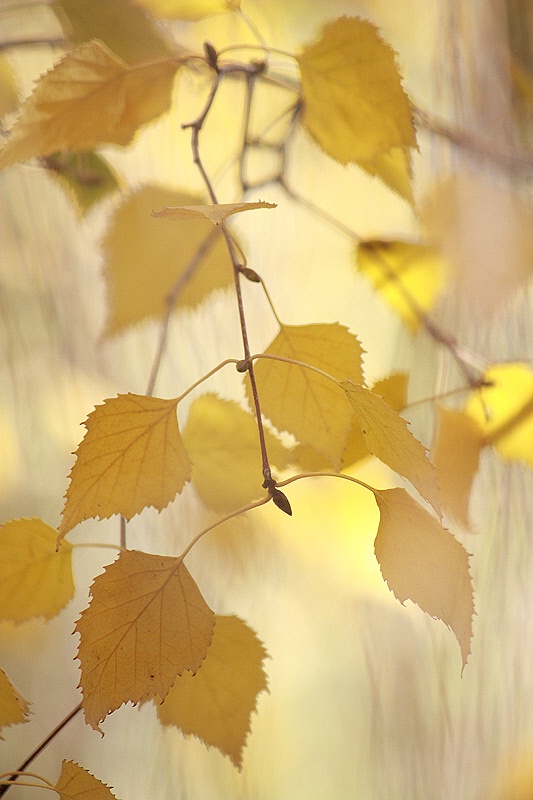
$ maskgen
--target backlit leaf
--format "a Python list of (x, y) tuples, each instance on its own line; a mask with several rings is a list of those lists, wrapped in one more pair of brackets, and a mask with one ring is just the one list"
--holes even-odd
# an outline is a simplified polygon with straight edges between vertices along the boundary
[(411, 482), (423, 498), (428, 501), (440, 516), (440, 505), (439, 488), (437, 483), (435, 469), (427, 457), (425, 448), (410, 432), (407, 422), (388, 406), (383, 399), (363, 386), (357, 385), (348, 380), (342, 383), (360, 426), (367, 449), (396, 472)]
[(444, 508), (463, 526), (470, 527), (469, 516), (469, 502), (473, 479), (478, 469), (480, 454), (485, 442), (479, 425), (462, 412), (438, 407), (438, 424), (435, 450), (433, 459), (437, 473)]
[(56, 788), (61, 800), (115, 800), (115, 797), (108, 786), (103, 783), (86, 770), (74, 762), (63, 760), (60, 775), (55, 788)]
[(309, 132), (328, 155), (343, 164), (354, 162), (363, 166), (389, 153), (391, 148), (416, 146), (416, 140), (409, 100), (403, 89), (393, 50), (380, 36), (376, 27), (369, 21), (353, 17), (342, 17), (326, 25), (319, 39), (306, 47), (298, 58), (300, 68), (304, 106), (303, 123)]
[(54, 0), (52, 7), (58, 18), (68, 42), (75, 47), (96, 39), (103, 43), (117, 56), (130, 64), (164, 58), (173, 54), (173, 49), (161, 30), (144, 10), (133, 0), (58, 0)]
[(72, 546), (69, 541), (64, 541), (60, 550), (56, 552), (57, 531), (39, 519), (17, 519), (6, 523), (0, 527), (0, 619), (9, 620), (19, 623), (34, 617), (41, 616), (48, 619), (58, 614), (68, 603), (74, 595), (75, 590), (72, 573)]
[(195, 676), (185, 673), (177, 679), (163, 703), (157, 707), (159, 719), (165, 725), (175, 725), (185, 734), (197, 736), (207, 745), (216, 747), (229, 757), (237, 768), (242, 768), (242, 753), (250, 727), (250, 715), (255, 710), (258, 693), (267, 690), (267, 679), (262, 665), (267, 653), (254, 632), (238, 616), (216, 616), (213, 639), (206, 658)]
[(406, 200), (413, 206), (414, 200), (412, 185), (412, 173), (410, 151), (408, 147), (393, 147), (389, 151), (378, 156), (372, 161), (359, 161), (358, 165), (369, 174), (380, 179), (386, 185)]
[(463, 546), (407, 493), (403, 489), (396, 488), (385, 490), (373, 490), (380, 512), (380, 521), (375, 544), (375, 553), (384, 579), (397, 599), (402, 603), (409, 599), (430, 615), (443, 621), (454, 633), (459, 643), (464, 667), (469, 654), (472, 635), (472, 619), (474, 611), (472, 582), (469, 570), (469, 557)]
[(400, 316), (412, 332), (416, 332), (421, 324), (420, 315), (416, 313), (417, 309), (425, 313), (431, 309), (445, 282), (445, 269), (444, 262), (438, 250), (432, 246), (406, 241), (368, 240), (360, 243), (357, 248), (356, 261), (357, 269), (368, 278), (378, 293)]
[(15, 724), (23, 723), (28, 721), (29, 711), (29, 704), (12, 684), (4, 670), (0, 667), (0, 741), (4, 738), (1, 734), (2, 728)]
[(18, 105), (18, 92), (13, 70), (9, 61), (4, 56), (0, 56), (0, 118), (9, 113), (15, 111)]
[(157, 16), (174, 19), (191, 20), (196, 20), (207, 16), (234, 11), (240, 7), (240, 0), (137, 0), (138, 3), (148, 9)]
[(492, 365), (484, 375), (486, 381), (492, 382), (493, 386), (485, 387), (472, 395), (466, 405), (466, 412), (470, 418), (476, 422), (483, 434), (486, 443), (494, 445), (503, 458), (510, 460), (521, 460), (533, 467), (533, 373), (529, 365), (518, 363)]
[(170, 106), (173, 83), (180, 61), (178, 57), (132, 66), (127, 65), (100, 42), (93, 41), (67, 53), (51, 70), (42, 76), (32, 94), (22, 105), (20, 117), (13, 127), (7, 142), (0, 152), (0, 169), (36, 156), (45, 156), (66, 150), (88, 150), (104, 143), (129, 144), (138, 128), (164, 113)]
[(178, 675), (186, 669), (196, 673), (205, 657), (211, 641), (215, 617), (207, 605), (189, 572), (179, 559), (149, 554), (137, 551), (125, 551), (96, 578), (91, 588), (91, 601), (76, 624), (76, 630), (80, 635), (79, 654), (84, 713), (87, 723), (96, 729), (108, 714), (128, 702), (136, 703), (154, 697), (164, 698)]
[(60, 183), (68, 190), (73, 193), (81, 212), (84, 214), (96, 203), (112, 192), (119, 188), (118, 180), (114, 172), (106, 160), (95, 152), (88, 152), (74, 153), (68, 152), (54, 154), (43, 159), (44, 164), (48, 170), (58, 178)]
[(190, 478), (191, 466), (182, 441), (176, 413), (177, 399), (162, 399), (129, 393), (106, 400), (92, 411), (85, 423), (87, 431), (76, 452), (76, 460), (72, 469), (59, 533), (61, 538), (72, 528), (83, 520), (96, 517), (102, 519), (119, 513), (128, 520), (149, 505), (161, 510), (172, 500)]
[[(254, 366), (262, 410), (279, 430), (286, 430), (294, 435), (300, 444), (309, 445), (327, 459), (336, 470), (340, 468), (353, 414), (349, 404), (337, 385), (327, 378), (304, 367), (273, 360), (259, 359)], [(264, 353), (292, 359), (317, 367), (338, 380), (349, 378), (354, 381), (362, 382), (362, 348), (357, 338), (341, 325), (334, 323), (299, 326), (282, 325), (278, 334)], [(251, 390), (247, 380), (247, 394), (251, 404)]]
[[(393, 410), (399, 412), (405, 408), (407, 401), (407, 373), (395, 373), (375, 383), (371, 390), (376, 394), (380, 395)], [(347, 469), (364, 458), (371, 455), (365, 443), (357, 418), (354, 416), (342, 462), (342, 470)], [(310, 446), (297, 445), (292, 452), (290, 461), (305, 471), (321, 471), (328, 470), (330, 466), (325, 458)]]
[[(266, 494), (262, 486), (263, 478), (257, 424), (254, 416), (240, 407), (236, 402), (224, 400), (213, 394), (205, 394), (196, 399), (191, 406), (187, 422), (183, 432), (183, 441), (192, 463), (192, 481), (202, 501), (212, 510), (223, 513), (230, 512)], [(266, 430), (265, 435), (270, 462), (281, 469), (287, 466), (290, 453), (273, 434)]]
[(199, 205), (175, 207), (166, 207), (160, 210), (152, 212), (154, 217), (178, 220), (186, 218), (203, 218), (208, 219), (213, 225), (218, 225), (231, 215), (248, 210), (262, 208), (275, 208), (277, 204), (260, 201), (258, 202), (248, 202), (224, 204)]
[(106, 260), (105, 271), (108, 285), (110, 306), (107, 333), (112, 334), (147, 317), (161, 316), (167, 311), (167, 299), (174, 291), (176, 307), (195, 307), (214, 289), (230, 285), (233, 281), (232, 265), (221, 231), (215, 229), (207, 219), (185, 219), (169, 224), (152, 216), (152, 211), (164, 205), (187, 205), (201, 203), (201, 197), (183, 192), (170, 191), (156, 186), (145, 186), (130, 196), (115, 213), (104, 241)]

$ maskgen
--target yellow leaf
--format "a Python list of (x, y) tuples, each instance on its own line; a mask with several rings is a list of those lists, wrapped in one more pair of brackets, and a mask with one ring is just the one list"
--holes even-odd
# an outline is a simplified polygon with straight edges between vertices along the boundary
[(414, 200), (412, 184), (412, 173), (410, 151), (408, 147), (393, 147), (388, 151), (378, 156), (372, 161), (367, 162), (361, 161), (357, 164), (369, 174), (378, 178), (386, 185), (414, 206)]
[(176, 413), (177, 399), (162, 399), (129, 393), (106, 400), (91, 413), (85, 423), (87, 431), (76, 452), (76, 460), (71, 471), (62, 521), (59, 530), (59, 539), (82, 520), (96, 517), (102, 519), (119, 513), (128, 520), (149, 505), (161, 510), (172, 500), (190, 478), (191, 466), (182, 441)]
[(485, 443), (480, 426), (462, 412), (438, 407), (438, 424), (434, 460), (444, 508), (461, 524), (467, 528), (470, 528), (469, 513), (469, 502), (472, 483), (479, 466), (480, 453)]
[(464, 667), (469, 654), (472, 635), (472, 619), (474, 611), (473, 590), (469, 569), (469, 557), (463, 546), (407, 493), (403, 489), (396, 488), (385, 490), (373, 490), (380, 513), (380, 521), (375, 544), (375, 553), (384, 579), (397, 599), (402, 603), (409, 599), (430, 615), (441, 620), (453, 631), (460, 645)]
[(169, 226), (152, 217), (153, 209), (167, 204), (176, 205), (200, 203), (202, 198), (183, 192), (170, 191), (156, 186), (145, 186), (129, 197), (115, 213), (104, 241), (104, 250), (106, 258), (106, 275), (110, 297), (110, 309), (106, 332), (112, 334), (147, 317), (163, 315), (167, 309), (167, 299), (177, 288), (175, 302), (178, 307), (196, 307), (212, 290), (233, 284), (233, 272), (230, 258), (221, 232), (214, 229), (207, 219), (183, 219)]
[[(406, 406), (407, 398), (407, 373), (395, 373), (375, 383), (371, 390), (376, 394), (380, 395), (394, 411), (401, 411)], [(342, 470), (347, 469), (364, 458), (371, 455), (365, 443), (357, 418), (353, 417), (352, 426), (348, 436), (347, 443), (342, 460)], [(297, 445), (292, 452), (290, 461), (305, 471), (324, 471), (330, 467), (326, 459), (310, 446)]]
[(206, 658), (195, 676), (184, 674), (176, 679), (164, 702), (157, 707), (159, 718), (163, 725), (175, 725), (185, 734), (197, 736), (206, 744), (217, 748), (230, 757), (234, 765), (240, 769), (242, 765), (242, 753), (250, 727), (250, 715), (255, 710), (258, 693), (267, 690), (267, 679), (262, 665), (267, 653), (255, 633), (238, 616), (216, 616), (213, 639)]
[(503, 458), (510, 460), (521, 460), (533, 467), (533, 373), (529, 365), (518, 363), (494, 365), (487, 370), (484, 377), (486, 381), (494, 383), (492, 387), (485, 387), (471, 396), (466, 405), (466, 412), (471, 419), (475, 421), (481, 430), (486, 443), (494, 445)]
[[(309, 445), (327, 459), (336, 470), (340, 468), (353, 414), (349, 404), (337, 385), (327, 378), (304, 367), (273, 360), (259, 359), (254, 367), (262, 411), (279, 430), (285, 430), (293, 434), (301, 445)], [(278, 334), (264, 353), (300, 361), (318, 368), (339, 380), (349, 378), (360, 383), (363, 379), (361, 366), (362, 348), (357, 338), (341, 325), (335, 323), (298, 326), (282, 325)], [(251, 404), (251, 390), (247, 380), (247, 394)]]
[(61, 773), (55, 787), (61, 800), (114, 800), (115, 797), (108, 786), (103, 783), (86, 770), (74, 762), (63, 760), (62, 764)]
[(106, 160), (95, 152), (89, 152), (71, 153), (67, 152), (55, 154), (44, 159), (45, 166), (69, 192), (72, 192), (82, 214), (88, 212), (92, 206), (108, 194), (119, 188), (118, 180), (114, 172)]
[(19, 623), (38, 616), (48, 619), (58, 614), (74, 596), (75, 590), (72, 574), (72, 545), (65, 540), (60, 550), (56, 552), (57, 531), (39, 519), (17, 519), (6, 523), (0, 527), (0, 619), (9, 620)]
[(240, 5), (240, 0), (136, 0), (139, 4), (145, 7), (157, 16), (174, 19), (191, 20), (196, 20), (208, 16), (217, 14), (230, 12), (239, 9)]
[(4, 670), (0, 667), (0, 741), (4, 738), (1, 734), (2, 728), (15, 724), (23, 723), (28, 721), (29, 711), (29, 704), (13, 685)]
[(342, 383), (359, 423), (364, 440), (368, 450), (395, 471), (411, 482), (423, 498), (428, 501), (440, 516), (440, 504), (439, 489), (436, 478), (435, 469), (427, 457), (425, 448), (410, 432), (407, 422), (391, 409), (383, 399), (363, 386), (357, 385), (348, 380)]
[(80, 635), (79, 654), (84, 713), (87, 723), (96, 729), (108, 714), (128, 702), (136, 703), (153, 697), (164, 698), (178, 675), (185, 670), (197, 671), (205, 657), (212, 638), (215, 616), (207, 605), (191, 575), (179, 559), (149, 554), (137, 551), (124, 551), (114, 563), (106, 567), (105, 572), (96, 578), (91, 588), (92, 599), (76, 624), (76, 630)]
[[(356, 259), (357, 269), (368, 278), (378, 293), (397, 312), (413, 333), (419, 329), (421, 322), (417, 309), (425, 313), (431, 309), (445, 282), (445, 268), (443, 259), (438, 250), (432, 246), (404, 241), (370, 240), (359, 243)], [(410, 300), (414, 301), (415, 308)]]
[(22, 105), (20, 117), (13, 127), (7, 142), (0, 152), (0, 169), (36, 156), (46, 156), (65, 150), (88, 150), (104, 143), (129, 144), (138, 128), (167, 111), (170, 105), (174, 78), (181, 61), (178, 57), (132, 66), (127, 65), (100, 42), (94, 41), (71, 51), (39, 80), (34, 91)]
[(207, 219), (214, 225), (218, 225), (231, 215), (248, 210), (262, 208), (275, 208), (278, 204), (262, 201), (257, 202), (247, 202), (224, 204), (183, 206), (177, 207), (166, 207), (161, 210), (152, 212), (154, 217), (178, 220), (189, 218), (196, 218)]
[(9, 113), (15, 111), (18, 105), (18, 92), (16, 82), (10, 62), (4, 56), (0, 56), (0, 118)]
[(309, 132), (328, 155), (343, 164), (354, 162), (363, 166), (390, 152), (391, 148), (417, 146), (409, 100), (403, 89), (393, 49), (382, 40), (376, 27), (368, 21), (358, 18), (342, 17), (326, 25), (319, 40), (305, 47), (299, 58), (304, 106), (303, 123)]
[[(263, 478), (257, 424), (254, 416), (240, 407), (236, 402), (224, 400), (213, 394), (206, 394), (201, 396), (192, 404), (183, 434), (183, 441), (192, 463), (192, 480), (200, 497), (207, 507), (222, 513), (230, 512), (266, 494), (262, 486)], [(283, 469), (289, 461), (290, 451), (283, 447), (279, 439), (269, 432), (265, 431), (266, 444), (271, 464)]]
[(165, 58), (173, 54), (175, 50), (164, 36), (161, 28), (156, 25), (154, 20), (133, 0), (58, 0), (54, 0), (52, 7), (57, 16), (69, 43), (75, 46), (97, 39), (107, 46), (114, 54), (129, 64)]

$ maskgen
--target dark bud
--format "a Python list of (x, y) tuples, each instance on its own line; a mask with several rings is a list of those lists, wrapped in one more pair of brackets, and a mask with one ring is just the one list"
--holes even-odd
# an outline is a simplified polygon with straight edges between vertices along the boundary
[(275, 505), (288, 515), (292, 517), (292, 510), (289, 501), (287, 497), (283, 492), (276, 488), (271, 488), (270, 492), (272, 499)]
[(242, 266), (239, 271), (250, 281), (257, 283), (261, 283), (261, 278), (256, 271), (246, 266)]
[(207, 62), (210, 67), (217, 72), (219, 71), (218, 62), (218, 54), (213, 44), (208, 41), (204, 42), (204, 51), (206, 55)]

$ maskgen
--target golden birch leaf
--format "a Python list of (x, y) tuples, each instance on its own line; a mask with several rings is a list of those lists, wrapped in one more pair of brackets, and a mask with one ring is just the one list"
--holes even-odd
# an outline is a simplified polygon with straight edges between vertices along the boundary
[(366, 162), (362, 161), (358, 162), (358, 166), (365, 170), (370, 175), (378, 178), (386, 185), (414, 206), (414, 198), (412, 184), (412, 172), (410, 150), (406, 147), (393, 147), (389, 151), (378, 156), (372, 161)]
[(430, 503), (438, 514), (441, 515), (441, 505), (435, 469), (427, 457), (427, 451), (409, 430), (407, 422), (388, 406), (382, 398), (363, 386), (357, 385), (349, 380), (342, 383), (360, 426), (364, 441), (369, 451), (393, 470), (411, 482), (422, 497)]
[[(222, 399), (214, 394), (204, 394), (195, 400), (191, 406), (188, 419), (183, 432), (183, 441), (192, 463), (192, 480), (198, 494), (207, 507), (219, 513), (231, 512), (264, 495), (261, 456), (259, 445), (257, 422), (252, 414), (244, 410), (235, 402)], [(286, 467), (290, 459), (290, 451), (285, 448), (277, 437), (266, 429), (265, 436), (270, 463), (281, 469)]]
[(528, 365), (521, 363), (493, 364), (484, 375), (485, 381), (492, 382), (493, 386), (485, 387), (473, 394), (467, 402), (465, 410), (467, 414), (481, 429), (486, 444), (494, 445), (502, 457), (509, 460), (521, 460), (533, 467), (533, 372)]
[(238, 617), (216, 615), (213, 639), (205, 660), (195, 676), (186, 673), (176, 679), (164, 702), (157, 707), (159, 718), (163, 725), (178, 727), (185, 735), (195, 735), (207, 745), (215, 747), (228, 756), (238, 769), (242, 769), (242, 754), (250, 728), (251, 713), (256, 710), (257, 697), (260, 692), (268, 690), (263, 664), (267, 654), (263, 645), (251, 628)]
[(433, 307), (435, 300), (445, 284), (445, 268), (444, 261), (438, 250), (434, 247), (413, 242), (382, 240), (369, 240), (361, 242), (358, 246), (356, 256), (356, 265), (359, 272), (367, 277), (377, 292), (399, 315), (413, 333), (417, 332), (421, 323), (420, 315), (417, 311), (427, 312)]
[(97, 406), (90, 414), (85, 424), (87, 431), (75, 454), (76, 460), (71, 471), (59, 533), (59, 539), (82, 520), (96, 517), (102, 519), (119, 513), (128, 520), (148, 506), (161, 510), (171, 502), (191, 476), (191, 464), (183, 445), (177, 418), (177, 399), (162, 399), (129, 393), (105, 400), (103, 405)]
[(474, 611), (473, 590), (469, 568), (469, 556), (463, 546), (432, 516), (427, 512), (403, 489), (395, 488), (386, 490), (373, 490), (380, 513), (380, 521), (375, 543), (375, 553), (384, 579), (395, 596), (402, 604), (408, 599), (415, 603), (426, 613), (443, 621), (454, 633), (459, 643), (464, 667), (469, 654), (472, 635), (472, 619)]
[(66, 150), (88, 150), (105, 143), (128, 145), (138, 128), (164, 113), (170, 106), (173, 81), (181, 60), (177, 57), (133, 66), (127, 65), (100, 42), (93, 41), (69, 52), (49, 71), (40, 78), (33, 92), (22, 105), (20, 117), (13, 127), (7, 142), (0, 152), (0, 169), (37, 156), (45, 156)]
[(143, 6), (157, 16), (165, 18), (187, 20), (197, 20), (212, 15), (231, 12), (240, 8), (240, 0), (137, 0), (137, 3)]
[(63, 760), (59, 778), (55, 787), (61, 800), (115, 800), (115, 797), (108, 786), (103, 783), (86, 770), (73, 761), (69, 761)]
[(119, 188), (118, 179), (108, 162), (101, 156), (93, 151), (76, 153), (68, 152), (54, 154), (43, 159), (44, 165), (58, 180), (61, 185), (73, 194), (81, 214), (85, 214), (98, 202), (106, 196)]
[[(406, 373), (395, 373), (375, 383), (372, 388), (373, 392), (381, 396), (394, 411), (401, 411), (407, 404), (407, 383), (408, 377)], [(366, 457), (371, 455), (365, 443), (360, 426), (354, 416), (342, 462), (342, 470), (347, 469)], [(290, 462), (304, 471), (327, 471), (330, 467), (328, 461), (312, 447), (298, 444), (291, 453)]]
[(439, 407), (435, 450), (433, 459), (437, 473), (437, 478), (440, 486), (443, 506), (450, 513), (454, 519), (466, 528), (470, 528), (469, 511), (469, 501), (473, 480), (478, 469), (481, 450), (485, 444), (482, 432), (478, 424), (463, 412)]
[(68, 42), (73, 46), (78, 46), (93, 40), (98, 40), (104, 44), (117, 56), (129, 64), (162, 59), (175, 54), (175, 50), (150, 15), (133, 0), (58, 0), (54, 0), (52, 8), (58, 18)]
[(417, 146), (410, 104), (402, 85), (393, 50), (381, 37), (376, 27), (369, 21), (354, 17), (342, 17), (326, 25), (319, 39), (306, 47), (297, 59), (300, 67), (303, 99), (303, 124), (327, 154), (342, 164), (355, 163), (367, 164), (390, 152), (391, 148)]
[(72, 545), (66, 539), (57, 553), (56, 550), (57, 531), (39, 519), (17, 519), (6, 523), (0, 527), (0, 619), (12, 621), (18, 623), (41, 616), (48, 620), (58, 614), (74, 596), (75, 590), (72, 573)]
[(207, 605), (190, 573), (178, 558), (159, 556), (136, 551), (123, 551), (115, 562), (105, 568), (105, 572), (97, 577), (91, 587), (91, 601), (76, 623), (76, 630), (80, 635), (79, 654), (84, 711), (86, 722), (96, 730), (106, 716), (127, 702), (136, 703), (154, 697), (164, 698), (178, 675), (187, 670), (196, 673), (205, 657), (212, 638), (215, 616)]
[(16, 110), (19, 101), (18, 96), (18, 91), (12, 67), (9, 61), (4, 56), (0, 56), (0, 118), (7, 114)]
[[(294, 435), (300, 444), (309, 445), (324, 457), (336, 469), (340, 469), (353, 414), (349, 404), (336, 383), (321, 375), (304, 367), (268, 359), (257, 359), (254, 367), (262, 411), (279, 430), (285, 430)], [(317, 367), (338, 380), (348, 377), (355, 381), (362, 382), (362, 349), (358, 339), (339, 323), (298, 326), (282, 325), (278, 334), (265, 353), (295, 360)], [(246, 389), (249, 401), (253, 408), (250, 386), (248, 379)]]
[(196, 218), (207, 219), (214, 225), (218, 225), (231, 215), (248, 210), (262, 208), (275, 208), (278, 204), (262, 201), (256, 202), (247, 202), (224, 204), (196, 205), (190, 206), (170, 207), (166, 207), (158, 211), (152, 212), (154, 217), (176, 220)]
[(215, 229), (207, 219), (184, 219), (168, 225), (152, 216), (152, 211), (163, 205), (186, 205), (200, 203), (201, 197), (183, 192), (170, 191), (156, 186), (144, 186), (129, 197), (115, 213), (104, 241), (105, 271), (108, 286), (110, 307), (106, 333), (111, 335), (148, 317), (163, 316), (167, 310), (167, 299), (174, 293), (176, 307), (195, 307), (214, 289), (226, 287), (233, 283), (233, 270), (227, 248), (220, 230)]
[(4, 670), (0, 667), (0, 741), (4, 738), (1, 733), (2, 728), (15, 724), (23, 723), (28, 721), (29, 713), (29, 704), (13, 685)]

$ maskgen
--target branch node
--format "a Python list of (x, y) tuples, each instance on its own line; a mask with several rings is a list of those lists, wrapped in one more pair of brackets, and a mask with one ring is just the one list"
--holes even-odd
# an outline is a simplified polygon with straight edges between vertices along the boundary
[(206, 57), (207, 63), (215, 72), (219, 73), (218, 54), (215, 48), (211, 42), (205, 41), (203, 46)]
[(269, 493), (275, 505), (281, 510), (288, 515), (292, 517), (292, 509), (289, 501), (286, 495), (281, 491), (275, 487), (271, 487), (273, 488), (269, 488)]
[(260, 277), (256, 271), (246, 266), (239, 266), (239, 272), (246, 278), (251, 282), (260, 283), (262, 282)]
[(236, 367), (237, 372), (241, 373), (245, 373), (249, 371), (250, 367), (252, 366), (252, 362), (251, 359), (249, 359), (245, 358), (237, 362)]

